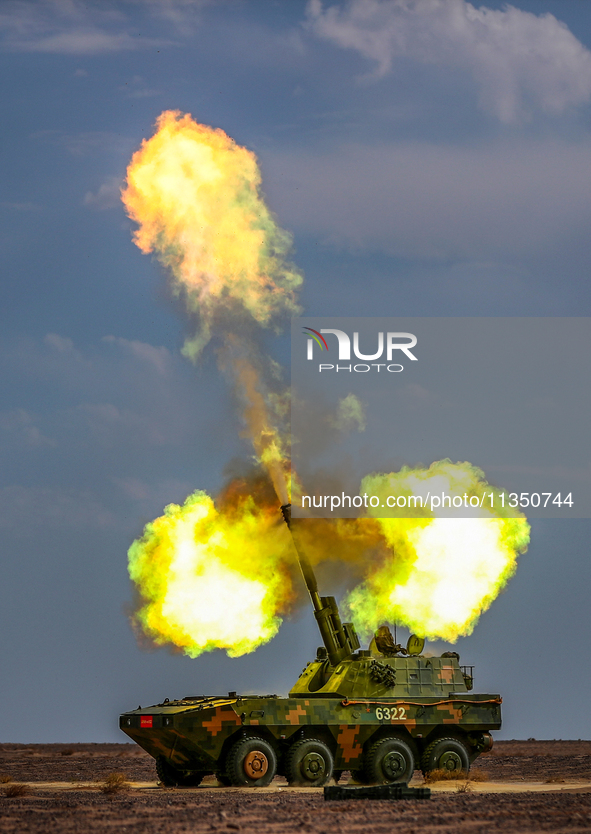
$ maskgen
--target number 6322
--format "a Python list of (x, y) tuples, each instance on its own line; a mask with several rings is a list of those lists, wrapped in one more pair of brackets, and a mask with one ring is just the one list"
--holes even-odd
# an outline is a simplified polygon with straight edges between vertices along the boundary
[(404, 707), (378, 707), (376, 710), (376, 718), (379, 720), (405, 720), (406, 710)]

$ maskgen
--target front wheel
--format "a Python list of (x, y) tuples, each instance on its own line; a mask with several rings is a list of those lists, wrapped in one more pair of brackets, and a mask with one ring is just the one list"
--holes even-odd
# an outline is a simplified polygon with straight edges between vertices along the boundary
[(250, 737), (236, 742), (230, 750), (226, 760), (225, 775), (232, 786), (263, 787), (269, 785), (275, 776), (277, 767), (277, 761), (275, 753), (270, 744), (262, 738)]
[(322, 786), (329, 781), (333, 773), (333, 759), (331, 751), (324, 742), (316, 739), (303, 739), (294, 743), (286, 755), (285, 774), (289, 784), (310, 787)]
[(410, 747), (404, 740), (395, 738), (386, 738), (373, 743), (367, 753), (364, 770), (365, 781), (371, 784), (395, 783), (400, 782), (408, 783), (413, 775), (415, 767), (414, 755)]
[(179, 770), (173, 766), (162, 756), (156, 757), (156, 769), (160, 782), (166, 787), (195, 787), (200, 784), (205, 774), (197, 771), (189, 771), (187, 772)]
[(421, 761), (423, 773), (426, 774), (434, 770), (441, 770), (458, 774), (462, 771), (468, 772), (470, 767), (470, 762), (469, 753), (466, 747), (461, 741), (451, 738), (442, 738), (434, 741), (426, 747)]

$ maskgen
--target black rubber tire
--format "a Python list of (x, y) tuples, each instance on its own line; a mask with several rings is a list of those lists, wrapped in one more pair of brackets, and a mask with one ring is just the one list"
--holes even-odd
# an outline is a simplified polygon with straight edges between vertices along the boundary
[(424, 774), (439, 769), (446, 770), (450, 772), (459, 771), (469, 772), (470, 766), (470, 754), (465, 744), (460, 740), (453, 738), (441, 738), (432, 742), (426, 747), (421, 760), (421, 768)]
[(290, 748), (285, 759), (285, 776), (290, 785), (313, 787), (325, 785), (332, 778), (334, 762), (331, 751), (325, 743), (317, 739), (303, 739), (294, 743)]
[(186, 772), (179, 770), (173, 766), (162, 756), (156, 757), (156, 769), (160, 782), (166, 787), (195, 787), (200, 784), (205, 774), (197, 771)]
[(403, 739), (395, 738), (385, 738), (373, 743), (368, 750), (365, 758), (364, 769), (364, 779), (369, 784), (379, 784), (408, 783), (413, 775), (415, 767), (415, 759), (411, 748)]
[[(277, 759), (273, 748), (266, 740), (256, 737), (249, 737), (238, 741), (231, 747), (226, 758), (225, 773), (230, 785), (240, 787), (263, 787), (269, 785), (276, 774), (277, 766)], [(245, 769), (246, 759), (253, 753), (254, 762), (266, 768), (261, 776), (255, 777), (249, 775)]]

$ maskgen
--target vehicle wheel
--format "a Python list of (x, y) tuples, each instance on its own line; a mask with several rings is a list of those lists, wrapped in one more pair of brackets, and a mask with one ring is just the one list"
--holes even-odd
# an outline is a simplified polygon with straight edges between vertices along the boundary
[(156, 769), (160, 782), (167, 787), (195, 787), (200, 784), (205, 774), (197, 771), (192, 771), (186, 772), (179, 770), (173, 766), (162, 756), (156, 757)]
[(234, 786), (243, 786), (256, 787), (269, 785), (276, 773), (277, 763), (275, 752), (269, 743), (261, 738), (252, 737), (238, 740), (229, 751), (226, 761), (225, 774), (230, 784)]
[(424, 774), (437, 769), (445, 770), (451, 772), (468, 771), (470, 767), (470, 762), (469, 753), (466, 747), (461, 741), (451, 738), (442, 738), (434, 741), (427, 746), (422, 757), (422, 770)]
[(365, 758), (364, 774), (366, 782), (373, 784), (395, 783), (400, 782), (408, 783), (413, 775), (415, 767), (414, 755), (410, 747), (404, 740), (396, 738), (384, 738), (371, 745)]
[(285, 774), (289, 784), (312, 787), (324, 785), (329, 781), (333, 773), (333, 757), (329, 748), (322, 741), (315, 739), (303, 739), (294, 743), (288, 751), (285, 762)]
[(215, 775), (217, 782), (222, 786), (230, 786), (230, 781), (227, 775), (223, 772), (217, 771)]

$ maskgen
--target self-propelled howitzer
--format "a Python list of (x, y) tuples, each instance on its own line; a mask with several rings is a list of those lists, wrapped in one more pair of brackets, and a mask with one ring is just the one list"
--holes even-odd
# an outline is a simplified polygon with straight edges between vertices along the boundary
[(472, 667), (461, 667), (455, 651), (434, 657), (422, 654), (424, 641), (412, 634), (405, 648), (395, 643), (387, 626), (379, 628), (367, 651), (361, 648), (353, 623), (342, 623), (334, 597), (320, 597), (314, 572), (291, 524), (290, 504), (280, 508), (292, 535), (323, 643), (313, 661), (308, 663), (287, 697), (264, 695), (192, 696), (121, 714), (119, 727), (156, 759), (157, 774), (164, 785), (197, 786), (207, 774), (215, 774), (220, 785), (265, 786), (277, 775), (284, 776), (291, 785), (320, 786), (350, 770), (355, 780), (366, 784), (408, 782), (416, 767), (426, 773), (432, 770), (467, 771), (475, 758), (492, 747), (491, 731), (501, 727), (501, 698), (495, 694), (474, 694)]

